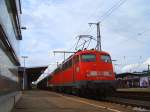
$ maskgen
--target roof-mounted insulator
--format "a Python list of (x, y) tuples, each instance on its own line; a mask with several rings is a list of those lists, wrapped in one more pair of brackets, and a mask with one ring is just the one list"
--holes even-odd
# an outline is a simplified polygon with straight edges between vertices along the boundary
[(84, 50), (87, 50), (87, 48), (84, 48)]
[(83, 51), (79, 49), (77, 52)]

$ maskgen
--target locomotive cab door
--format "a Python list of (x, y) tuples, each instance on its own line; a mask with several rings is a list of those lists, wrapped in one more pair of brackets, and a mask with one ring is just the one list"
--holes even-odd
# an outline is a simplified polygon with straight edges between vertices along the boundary
[(77, 80), (77, 75), (79, 71), (80, 67), (79, 69), (79, 55), (76, 55), (73, 59), (73, 82), (75, 83)]

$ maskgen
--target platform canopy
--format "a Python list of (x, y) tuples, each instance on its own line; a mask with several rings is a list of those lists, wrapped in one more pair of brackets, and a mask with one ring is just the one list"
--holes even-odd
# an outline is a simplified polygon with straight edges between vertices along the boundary
[(37, 84), (44, 79), (53, 74), (51, 73), (58, 67), (55, 65), (49, 65), (39, 77), (36, 81), (33, 82), (33, 84)]

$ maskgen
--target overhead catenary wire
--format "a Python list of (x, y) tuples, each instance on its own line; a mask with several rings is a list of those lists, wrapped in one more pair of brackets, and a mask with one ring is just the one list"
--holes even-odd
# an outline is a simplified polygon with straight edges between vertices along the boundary
[[(89, 31), (90, 33), (91, 27), (89, 27), (84, 31), (83, 30), (82, 34), (88, 34)], [(95, 13), (91, 13), (93, 14), (89, 14), (87, 17), (87, 19), (88, 19), (92, 18)], [(72, 50), (74, 47), (75, 49), (75, 47), (77, 43), (76, 41), (72, 46), (73, 47), (71, 47), (67, 50)], [(95, 11), (100, 9), (99, 5), (98, 4), (98, 8), (97, 6), (93, 12), (97, 12)], [(82, 21), (82, 24), (80, 24), (80, 27), (82, 27), (84, 23)], [(102, 3), (101, 5), (103, 5)], [(94, 3), (94, 2), (93, 1), (93, 3)], [(94, 28), (94, 27), (93, 26), (93, 28)], [(79, 34), (80, 34), (80, 33), (79, 32)]]
[[(106, 18), (109, 17), (115, 10), (117, 10), (120, 6), (123, 5), (127, 0), (119, 0), (119, 1), (117, 1), (111, 8), (107, 10), (105, 13), (104, 13), (99, 17), (99, 19), (97, 20), (97, 24), (98, 22), (103, 22)], [(94, 29), (94, 27), (90, 27), (85, 31), (85, 33), (91, 33), (91, 31)], [(92, 29), (91, 28), (92, 28)], [(91, 29), (91, 30), (90, 30)]]
[(127, 1), (128, 0), (120, 0), (117, 2), (109, 9), (100, 17), (100, 22), (102, 22), (103, 21), (115, 11)]
[[(109, 9), (104, 13), (101, 15), (99, 20), (96, 21), (101, 22), (103, 21), (108, 17), (122, 5), (128, 0), (120, 0), (118, 1)], [(83, 32), (88, 33), (86, 32), (91, 33), (92, 30), (90, 30), (91, 28), (94, 29), (94, 27), (90, 27), (85, 31)], [(69, 50), (73, 49), (76, 45), (76, 43), (74, 44), (73, 45)], [(96, 9), (97, 9), (97, 8), (96, 7)], [(92, 15), (93, 15), (93, 14), (92, 13)], [(90, 15), (89, 16), (90, 18)]]
[[(109, 16), (117, 9), (127, 1), (128, 0), (121, 0), (119, 1), (111, 8), (105, 13), (99, 18), (101, 18), (100, 22), (104, 21), (108, 16)], [(135, 38), (131, 38), (129, 39), (129, 37), (127, 41), (123, 41), (125, 42), (130, 41), (130, 39), (135, 40), (140, 43), (142, 44), (144, 43), (139, 40)], [(142, 32), (137, 34), (137, 36), (140, 36), (144, 34), (145, 32), (150, 31), (150, 29), (146, 30)]]
[(101, 20), (97, 22), (92, 23), (94, 22), (90, 23), (89, 22), (90, 26), (93, 25), (93, 24), (97, 26), (97, 42), (96, 49), (100, 51), (102, 50), (101, 43), (101, 39), (100, 28), (100, 24), (102, 21), (103, 20), (105, 19), (103, 18), (110, 16), (108, 15), (112, 14), (112, 12), (120, 7), (126, 0), (122, 0), (118, 1), (115, 5), (112, 6), (114, 7), (112, 7), (105, 13), (101, 16)]

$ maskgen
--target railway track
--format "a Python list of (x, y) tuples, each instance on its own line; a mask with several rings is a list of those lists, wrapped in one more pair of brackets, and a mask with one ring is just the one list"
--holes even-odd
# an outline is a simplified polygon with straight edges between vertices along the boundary
[(89, 96), (87, 95), (82, 97), (92, 99), (99, 101), (109, 102), (118, 104), (128, 106), (126, 107), (130, 106), (137, 108), (144, 109), (148, 109), (147, 112), (150, 112), (150, 94), (146, 92), (139, 92), (141, 93), (137, 92), (117, 92), (115, 93), (111, 96), (103, 98), (100, 98), (96, 96)]
[[(129, 106), (137, 107), (141, 108), (150, 109), (150, 93), (144, 92), (129, 92), (125, 91), (127, 92), (117, 92), (113, 95), (111, 97), (107, 97), (102, 100), (115, 103), (126, 105)], [(150, 112), (150, 110), (148, 111)]]
[[(89, 95), (79, 96), (87, 99), (90, 99), (98, 101), (102, 101), (106, 102), (115, 103), (121, 105), (128, 106), (126, 107), (131, 106), (133, 108), (142, 109), (147, 112), (150, 112), (150, 94), (146, 92), (117, 92), (115, 93), (111, 96), (103, 98), (99, 98), (98, 96), (93, 96)], [(69, 94), (65, 94), (67, 95), (75, 96), (77, 95)], [(149, 110), (144, 110), (147, 109)]]
[[(131, 95), (130, 98), (125, 98), (123, 97), (127, 95), (128, 94), (123, 94), (123, 92), (120, 96), (119, 93), (117, 98), (117, 96), (113, 96), (109, 97), (101, 98), (95, 96), (91, 97), (93, 96), (86, 96), (88, 95), (84, 96), (81, 96), (81, 98), (89, 99), (97, 101), (103, 102), (107, 104), (107, 103), (110, 104), (117, 104), (121, 106), (123, 106), (127, 108), (129, 108), (136, 112), (142, 112), (140, 111), (144, 112), (142, 111), (146, 112), (150, 112), (150, 101), (146, 100), (142, 100), (141, 98), (145, 96), (140, 96), (136, 95), (131, 98)], [(63, 94), (69, 96), (74, 97), (74, 95), (69, 95), (71, 94), (67, 95), (69, 94)], [(118, 93), (114, 94), (117, 95), (117, 94)]]
[(118, 91), (120, 92), (117, 91), (113, 96), (114, 97), (124, 98), (129, 99), (139, 100), (144, 101), (150, 101), (150, 92), (131, 92), (125, 91), (127, 92), (122, 92)]
[[(130, 99), (115, 97), (106, 97), (106, 98), (102, 100), (110, 102), (124, 105), (129, 106), (141, 108), (150, 109), (150, 101), (146, 101), (138, 100)], [(148, 111), (150, 112), (150, 110)]]

